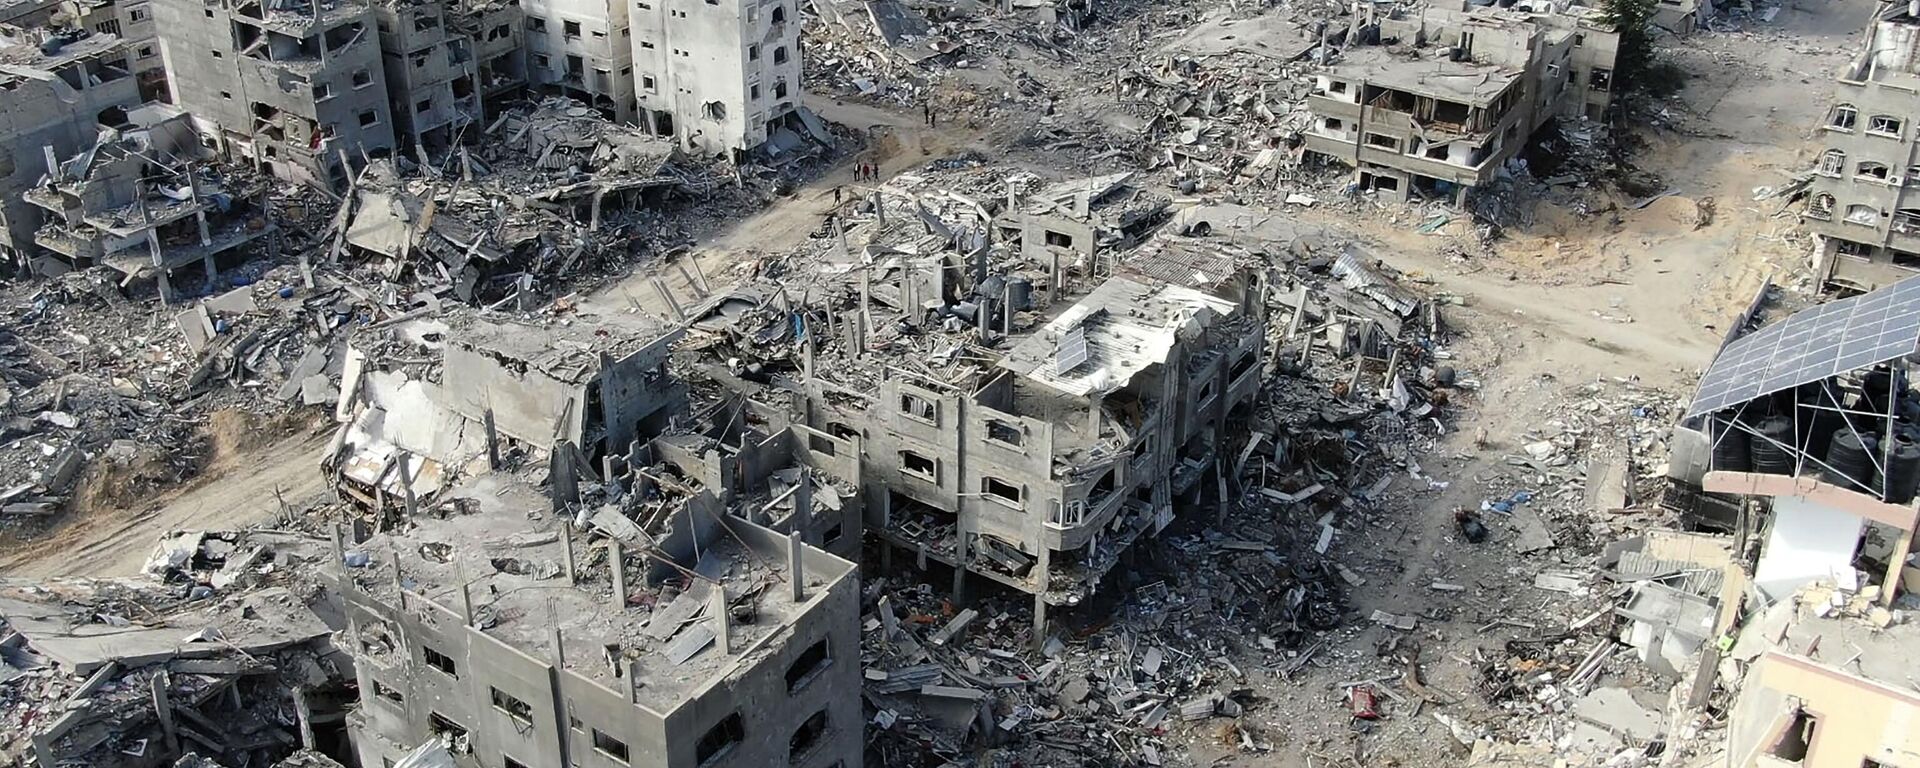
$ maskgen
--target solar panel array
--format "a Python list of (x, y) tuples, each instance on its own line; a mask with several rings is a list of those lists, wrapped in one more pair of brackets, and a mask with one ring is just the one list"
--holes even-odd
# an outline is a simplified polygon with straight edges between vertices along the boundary
[(1728, 343), (1703, 377), (1687, 417), (1713, 412), (1849, 371), (1858, 370), (1920, 351), (1920, 277), (1913, 277), (1874, 292), (1813, 307)]
[(1085, 325), (1078, 325), (1060, 337), (1056, 351), (1056, 375), (1062, 375), (1084, 363), (1090, 358), (1090, 350)]

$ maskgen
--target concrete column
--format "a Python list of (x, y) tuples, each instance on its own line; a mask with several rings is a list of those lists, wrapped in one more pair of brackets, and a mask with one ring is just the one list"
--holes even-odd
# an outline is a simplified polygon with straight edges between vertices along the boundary
[(340, 524), (336, 522), (329, 530), (332, 560), (329, 570), (337, 574), (344, 576), (346, 572), (344, 561), (344, 555), (343, 534)]
[(711, 605), (710, 610), (714, 624), (713, 628), (716, 640), (717, 647), (722, 654), (730, 654), (730, 619), (724, 585), (717, 584), (712, 586)]
[(397, 467), (404, 496), (405, 510), (409, 518), (414, 517), (417, 511), (417, 500), (412, 485), (413, 476), (410, 465), (410, 455), (404, 452), (399, 454)]
[(813, 541), (812, 534), (813, 521), (812, 510), (812, 482), (810, 472), (802, 466), (799, 482), (793, 497), (795, 509), (791, 523), (791, 530), (809, 542)]
[[(318, 748), (312, 722), (312, 714), (305, 687), (296, 686), (291, 693), (294, 704), (300, 740), (303, 749), (312, 750)], [(236, 687), (231, 689), (237, 692)]]
[(789, 577), (792, 587), (792, 596), (795, 603), (805, 602), (806, 598), (805, 581), (802, 552), (802, 539), (799, 531), (796, 529), (789, 532), (788, 539), (788, 561)]
[(572, 525), (571, 521), (563, 519), (561, 526), (561, 540), (563, 552), (563, 567), (566, 578), (569, 585), (577, 584), (576, 558), (575, 557)]
[(483, 412), (483, 422), (486, 434), (488, 462), (488, 469), (493, 470), (499, 470), (501, 463), (498, 435), (494, 411), (489, 407)]
[(463, 582), (460, 587), (461, 608), (463, 623), (470, 627), (474, 625), (474, 610), (470, 582)]
[(1039, 547), (1036, 562), (1034, 567), (1037, 581), (1037, 591), (1034, 596), (1033, 615), (1033, 647), (1037, 650), (1044, 646), (1047, 635), (1047, 631), (1045, 594), (1049, 587), (1049, 573), (1051, 549), (1042, 541)]
[(952, 589), (952, 599), (957, 603), (963, 603), (965, 599), (965, 577), (968, 570), (967, 565), (970, 561), (969, 550), (969, 534), (965, 524), (966, 516), (963, 512), (957, 519), (955, 535), (956, 539), (955, 551), (957, 564), (954, 570)]
[(614, 593), (613, 598), (613, 606), (616, 611), (624, 611), (627, 597), (627, 589), (623, 546), (618, 540), (609, 540), (608, 545), (609, 560), (611, 569)]
[(173, 755), (180, 754), (179, 736), (175, 726), (169, 695), (170, 675), (166, 670), (160, 670), (150, 681), (150, 690), (155, 711), (161, 727), (168, 754)]

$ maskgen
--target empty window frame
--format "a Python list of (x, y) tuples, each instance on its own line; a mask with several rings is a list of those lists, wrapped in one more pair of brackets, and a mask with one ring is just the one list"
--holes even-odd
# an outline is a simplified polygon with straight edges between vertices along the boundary
[(1869, 118), (1867, 129), (1868, 133), (1890, 136), (1897, 136), (1901, 133), (1902, 121), (1899, 117), (1888, 115), (1874, 115)]
[(998, 478), (990, 477), (982, 477), (980, 493), (986, 498), (1009, 506), (1020, 507), (1022, 502), (1022, 490), (1019, 486)]
[(578, 39), (581, 35), (581, 24), (577, 21), (563, 20), (563, 37), (571, 39)]
[(1768, 752), (1771, 756), (1790, 763), (1799, 763), (1806, 759), (1808, 751), (1818, 729), (1819, 722), (1816, 716), (1802, 709), (1797, 709)]
[(1604, 68), (1595, 68), (1591, 71), (1590, 78), (1590, 86), (1593, 90), (1605, 92), (1610, 91), (1611, 87), (1611, 70)]
[(1012, 446), (1018, 446), (1023, 443), (1024, 435), (1022, 429), (1016, 425), (1008, 422), (996, 419), (987, 419), (986, 424), (986, 435), (989, 440)]
[(734, 713), (727, 716), (710, 728), (699, 740), (696, 746), (696, 759), (698, 764), (703, 766), (712, 764), (732, 751), (742, 741), (744, 734), (743, 724), (739, 713)]
[(1887, 181), (1891, 175), (1890, 169), (1886, 164), (1870, 161), (1861, 161), (1856, 165), (1855, 176), (1859, 178), (1881, 181)]
[(934, 483), (939, 483), (938, 465), (935, 460), (914, 452), (904, 450), (899, 452), (900, 465), (904, 474)]
[(1880, 215), (1877, 209), (1867, 205), (1854, 204), (1847, 207), (1845, 217), (1846, 221), (1858, 224), (1875, 225)]
[(457, 666), (453, 659), (430, 647), (422, 646), (422, 655), (426, 664), (452, 677), (458, 678)]
[(592, 732), (593, 745), (595, 750), (605, 756), (622, 764), (627, 764), (629, 760), (629, 751), (626, 743), (603, 732), (596, 728)]
[(790, 737), (789, 750), (789, 764), (797, 764), (801, 762), (822, 742), (822, 737), (828, 729), (827, 712), (823, 709), (812, 715), (799, 726)]
[(758, 44), (749, 44), (747, 48), (748, 60), (751, 61), (758, 61), (760, 54), (760, 49)]
[(772, 24), (783, 24), (787, 19), (786, 12), (784, 6), (780, 5), (776, 5), (771, 12), (770, 20)]
[(642, 75), (641, 80), (642, 88), (649, 93), (657, 93), (657, 83), (654, 77), (649, 75)]
[(795, 693), (802, 689), (823, 671), (831, 666), (832, 660), (828, 652), (828, 641), (824, 638), (805, 649), (789, 666), (785, 675), (789, 693)]
[(371, 127), (379, 124), (380, 120), (378, 112), (374, 110), (362, 111), (358, 116), (359, 125), (363, 127)]
[(352, 86), (356, 89), (369, 86), (374, 83), (369, 70), (363, 69), (354, 71), (351, 77)]
[(513, 719), (521, 723), (530, 725), (532, 721), (532, 708), (528, 703), (497, 688), (490, 687), (492, 704), (494, 708), (506, 714)]
[(1857, 111), (1855, 107), (1849, 104), (1840, 104), (1833, 107), (1829, 114), (1827, 127), (1839, 130), (1851, 131), (1855, 128), (1857, 120)]
[(786, 46), (777, 46), (773, 51), (773, 62), (776, 64), (785, 64), (788, 60), (788, 54)]
[(1825, 220), (1831, 218), (1836, 202), (1834, 196), (1822, 193), (1816, 195), (1811, 199), (1807, 211), (1807, 215), (1814, 218)]
[(545, 19), (537, 17), (528, 17), (527, 22), (528, 30), (539, 32), (544, 32), (547, 28), (547, 24)]
[(390, 702), (395, 705), (404, 705), (405, 698), (402, 693), (377, 679), (372, 679), (374, 697)]
[(463, 740), (467, 737), (469, 732), (467, 728), (438, 712), (431, 712), (429, 720), (429, 729), (431, 733), (450, 736), (456, 742)]
[(1822, 155), (1817, 169), (1820, 174), (1832, 176), (1840, 176), (1844, 171), (1846, 157), (1844, 153), (1836, 149), (1828, 149)]
[(902, 413), (912, 418), (937, 425), (937, 413), (935, 403), (931, 400), (916, 394), (903, 392), (901, 396), (900, 409)]

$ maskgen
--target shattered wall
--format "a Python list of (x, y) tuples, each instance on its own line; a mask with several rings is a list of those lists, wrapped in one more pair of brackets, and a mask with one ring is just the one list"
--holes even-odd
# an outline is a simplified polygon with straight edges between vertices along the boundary
[(33, 237), (41, 222), (40, 210), (21, 199), (21, 194), (34, 186), (47, 169), (43, 148), (50, 146), (58, 157), (69, 157), (92, 145), (100, 131), (103, 112), (114, 108), (131, 109), (141, 102), (133, 77), (88, 84), (82, 89), (73, 89), (64, 80), (49, 73), (0, 74), (0, 90), (9, 108), (0, 111), (0, 139), (4, 139), (6, 149), (0, 152), (0, 226), (5, 228), (7, 248), (19, 255), (36, 253)]
[[(660, 0), (636, 4), (631, 8), (633, 87), (641, 112), (641, 123), (660, 133), (671, 133), (687, 149), (710, 154), (753, 149), (769, 139), (769, 124), (797, 110), (801, 97), (801, 78), (798, 7), (781, 0), (765, 4), (755, 0), (714, 3), (701, 0)], [(672, 131), (661, 118), (668, 115)]]
[[(234, 159), (252, 162), (281, 178), (322, 187), (343, 188), (347, 171), (339, 165), (338, 151), (350, 150), (350, 163), (359, 163), (362, 152), (377, 156), (396, 147), (376, 25), (369, 7), (344, 0), (315, 19), (310, 12), (271, 11), (275, 21), (249, 16), (262, 6), (222, 2), (204, 3), (193, 0), (156, 0), (154, 5), (173, 103), (192, 113), (203, 132), (222, 137), (224, 150)], [(242, 48), (236, 40), (244, 36), (268, 40), (267, 46)]]
[(537, 446), (550, 446), (559, 439), (579, 444), (586, 419), (587, 388), (585, 384), (565, 382), (532, 368), (523, 361), (509, 360), (495, 353), (450, 342), (445, 349), (445, 376), (443, 382), (447, 405), (474, 421), (484, 421), (487, 411), (491, 409), (498, 432)]

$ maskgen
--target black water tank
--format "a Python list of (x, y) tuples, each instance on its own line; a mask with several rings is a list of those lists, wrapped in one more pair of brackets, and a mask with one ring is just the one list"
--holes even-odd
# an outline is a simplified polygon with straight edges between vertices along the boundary
[(1877, 441), (1872, 437), (1849, 429), (1836, 432), (1830, 442), (1822, 474), (1832, 483), (1859, 491), (1870, 492), (1877, 488), (1877, 470), (1871, 454), (1875, 450)]
[(1834, 410), (1844, 402), (1843, 394), (1829, 382), (1819, 382), (1801, 386), (1798, 390), (1795, 411), (1802, 451), (1810, 455), (1822, 455), (1826, 449), (1834, 432), (1844, 425), (1844, 417)]
[(1774, 415), (1761, 420), (1755, 427), (1761, 435), (1772, 440), (1756, 437), (1751, 440), (1750, 453), (1752, 470), (1757, 473), (1786, 475), (1793, 473), (1796, 458), (1781, 446), (1791, 446), (1793, 437), (1793, 421), (1786, 416)]
[(1920, 489), (1920, 437), (1910, 430), (1895, 433), (1893, 449), (1887, 460), (1886, 478), (1887, 482), (1887, 502), (1895, 504), (1908, 504)]
[(1713, 438), (1710, 469), (1714, 471), (1747, 472), (1753, 471), (1750, 450), (1751, 440), (1750, 435), (1742, 428), (1732, 423), (1716, 420), (1716, 433)]

